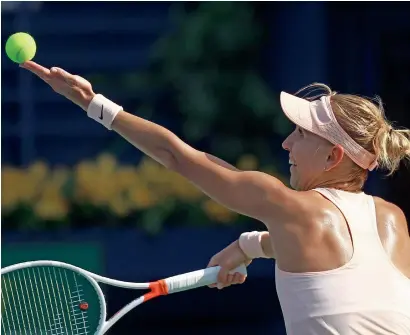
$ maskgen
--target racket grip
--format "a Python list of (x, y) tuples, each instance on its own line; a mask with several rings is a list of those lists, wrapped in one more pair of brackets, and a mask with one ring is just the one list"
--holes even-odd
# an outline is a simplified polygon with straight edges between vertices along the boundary
[[(221, 268), (220, 266), (212, 267), (175, 276), (164, 279), (168, 290), (168, 294), (179, 292), (213, 284), (217, 283), (217, 277), (219, 272)], [(246, 276), (247, 274), (246, 265), (242, 265), (229, 272), (232, 273), (236, 273), (238, 272)]]

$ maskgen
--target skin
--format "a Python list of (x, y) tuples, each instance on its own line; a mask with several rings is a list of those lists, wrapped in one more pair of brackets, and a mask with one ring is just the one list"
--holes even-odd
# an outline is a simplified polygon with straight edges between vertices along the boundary
[[(329, 201), (312, 189), (318, 187), (335, 188), (345, 190), (352, 161), (345, 155), (342, 146), (333, 145), (324, 139), (297, 127), (283, 143), (283, 148), (289, 152), (290, 160), (294, 163), (291, 167), (291, 189), (274, 177), (257, 171), (241, 171), (214, 156), (199, 151), (180, 140), (175, 134), (156, 124), (125, 112), (120, 111), (112, 124), (112, 129), (140, 150), (166, 167), (184, 176), (211, 198), (230, 209), (263, 222), (269, 231), (263, 235), (262, 246), (266, 254), (275, 258), (280, 269), (290, 272), (324, 271), (337, 268), (349, 261), (353, 253), (353, 246), (347, 223), (339, 210)], [(375, 197), (378, 232), (386, 253), (398, 270), (410, 279), (410, 242), (406, 219), (403, 213), (397, 206)], [(95, 94), (90, 83), (84, 79), (57, 68), (49, 69), (30, 61), (20, 66), (36, 75), (50, 85), (54, 91), (62, 95), (86, 111)], [(239, 274), (229, 274), (230, 270), (243, 263), (249, 264), (251, 260), (246, 257), (236, 241), (211, 258), (209, 265), (221, 265), (222, 269), (218, 276), (219, 288), (243, 282), (247, 279)]]

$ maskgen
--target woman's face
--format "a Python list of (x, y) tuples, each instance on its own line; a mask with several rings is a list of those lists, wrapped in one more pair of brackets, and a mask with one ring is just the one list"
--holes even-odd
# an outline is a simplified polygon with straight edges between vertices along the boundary
[[(309, 190), (321, 184), (325, 171), (333, 166), (332, 162), (338, 164), (334, 160), (332, 148), (335, 148), (330, 142), (320, 137), (297, 126), (296, 126), (295, 130), (289, 135), (283, 143), (282, 147), (289, 152), (290, 174), (291, 172), (290, 183), (293, 189), (300, 190)], [(343, 157), (343, 148), (341, 152)]]

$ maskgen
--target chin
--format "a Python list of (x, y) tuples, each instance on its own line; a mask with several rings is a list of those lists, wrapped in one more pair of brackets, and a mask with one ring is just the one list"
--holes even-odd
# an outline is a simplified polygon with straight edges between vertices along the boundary
[(290, 180), (290, 184), (291, 188), (297, 191), (306, 191), (307, 189), (302, 186), (304, 185), (301, 185), (298, 181), (291, 177)]
[(290, 180), (290, 184), (291, 188), (296, 189), (294, 190), (298, 190), (296, 180), (295, 182), (294, 177), (293, 179), (291, 175)]

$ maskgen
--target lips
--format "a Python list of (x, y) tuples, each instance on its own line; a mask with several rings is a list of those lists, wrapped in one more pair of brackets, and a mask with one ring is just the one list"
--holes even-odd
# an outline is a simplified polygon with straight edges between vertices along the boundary
[(289, 164), (293, 166), (297, 166), (293, 160), (291, 159), (289, 159)]

